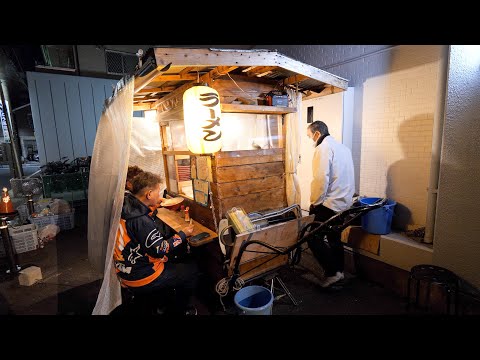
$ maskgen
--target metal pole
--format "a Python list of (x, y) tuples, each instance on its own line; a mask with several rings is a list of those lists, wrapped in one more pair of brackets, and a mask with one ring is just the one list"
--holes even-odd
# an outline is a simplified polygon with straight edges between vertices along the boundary
[(9, 219), (6, 217), (0, 217), (0, 233), (2, 238), (9, 265), (9, 270), (7, 270), (8, 273), (15, 274), (22, 268), (16, 264), (15, 255), (11, 238), (9, 234), (7, 220)]
[(432, 147), (431, 158), (430, 173), (427, 197), (427, 211), (425, 233), (424, 238), (424, 242), (428, 244), (433, 243), (435, 227), (435, 219), (437, 207), (438, 187), (439, 183), (440, 161), (442, 146), (442, 141), (447, 93), (447, 89), (450, 53), (450, 45), (443, 46), (440, 62), (440, 69), (438, 77), (437, 102), (434, 114), (433, 124)]
[(28, 194), (26, 195), (27, 199), (27, 204), (28, 214), (31, 215), (35, 212), (34, 208), (34, 204), (33, 199), (31, 194)]
[(0, 89), (0, 93), (1, 101), (3, 105), (3, 112), (6, 118), (6, 121), (11, 143), (11, 146), (13, 158), (14, 168), (17, 178), (23, 178), (23, 171), (19, 154), (16, 143), (16, 138), (13, 129), (12, 123), (12, 119), (9, 106), (7, 106), (6, 97), (8, 97), (8, 93), (4, 81), (0, 80), (1, 84)]

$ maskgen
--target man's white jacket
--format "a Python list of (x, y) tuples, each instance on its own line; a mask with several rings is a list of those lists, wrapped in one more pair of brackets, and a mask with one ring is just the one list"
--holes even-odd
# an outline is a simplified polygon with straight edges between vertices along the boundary
[(352, 156), (350, 149), (344, 145), (338, 142), (331, 136), (326, 136), (320, 144), (316, 146), (312, 162), (313, 174), (313, 179), (311, 183), (311, 193), (310, 202), (314, 205), (318, 205), (322, 204), (326, 207), (337, 212), (345, 210), (352, 206), (355, 186), (354, 171)]

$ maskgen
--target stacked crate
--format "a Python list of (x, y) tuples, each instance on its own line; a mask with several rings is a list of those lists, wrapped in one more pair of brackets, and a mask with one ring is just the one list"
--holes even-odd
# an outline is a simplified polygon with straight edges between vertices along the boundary
[[(25, 225), (14, 227), (9, 227), (8, 231), (10, 235), (12, 243), (17, 254), (38, 249), (39, 245), (38, 241), (37, 226), (34, 224)], [(2, 238), (0, 240), (0, 257), (5, 257), (5, 249)]]

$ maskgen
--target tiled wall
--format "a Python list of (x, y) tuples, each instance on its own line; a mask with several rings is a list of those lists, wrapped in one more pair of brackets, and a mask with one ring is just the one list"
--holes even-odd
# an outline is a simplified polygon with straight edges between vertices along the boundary
[(393, 226), (414, 228), (425, 225), (428, 181), (430, 168), (432, 128), (437, 93), (439, 64), (441, 46), (431, 45), (397, 46), (379, 45), (259, 45), (255, 48), (276, 49), (283, 54), (320, 68), (349, 80), (349, 86), (355, 86), (355, 96), (352, 153), (354, 158), (357, 192), (366, 196), (387, 196), (398, 202)]
[(439, 62), (433, 62), (367, 79), (363, 85), (363, 105), (361, 137), (360, 194), (370, 196), (386, 196), (398, 202), (397, 216), (395, 223), (402, 227), (409, 225), (413, 227), (424, 225), (426, 218), (427, 190), (430, 171), (430, 164), (433, 120), (435, 105)]

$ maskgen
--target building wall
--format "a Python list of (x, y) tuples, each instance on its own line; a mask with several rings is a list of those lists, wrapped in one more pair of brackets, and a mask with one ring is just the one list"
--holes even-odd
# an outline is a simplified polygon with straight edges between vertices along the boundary
[(448, 268), (476, 287), (480, 289), (480, 223), (479, 219), (480, 189), (480, 148), (478, 137), (480, 130), (480, 47), (476, 45), (451, 45), (444, 129), (442, 145), (436, 220), (435, 224), (434, 253), (433, 258), (434, 264)]
[(397, 201), (396, 214), (394, 224), (400, 228), (415, 228), (426, 225), (427, 190), (429, 181), (433, 122), (436, 101), (439, 60), (369, 78), (363, 84), (363, 108), (361, 132), (360, 195), (386, 197)]
[[(430, 167), (431, 145), (433, 118), (437, 99), (438, 75), (441, 52), (441, 46), (422, 46), (358, 45), (257, 45), (256, 48), (276, 49), (281, 53), (349, 80), (349, 86), (355, 86), (354, 115), (352, 146), (355, 169), (357, 192), (366, 196), (387, 196), (398, 202), (393, 226), (400, 228), (424, 226), (426, 217), (427, 190)], [(328, 123), (329, 119), (321, 119)]]
[(149, 48), (157, 46), (160, 47), (173, 47), (196, 48), (206, 48), (211, 47), (220, 48), (249, 49), (253, 47), (253, 45), (77, 45), (77, 49), (79, 66), (81, 76), (96, 76), (120, 78), (119, 76), (111, 75), (106, 75), (105, 49), (119, 51), (134, 54), (141, 48), (145, 51)]
[[(263, 49), (276, 50), (287, 56), (330, 72), (328, 68), (333, 66), (337, 67), (344, 62), (354, 61), (357, 59), (361, 60), (367, 55), (387, 49), (392, 45), (255, 45), (255, 49)], [(339, 69), (340, 72), (331, 72), (336, 75), (349, 79), (349, 86), (355, 86), (354, 82), (357, 73), (353, 73), (347, 68), (344, 69)], [(360, 73), (364, 73), (363, 69)]]
[(125, 52), (135, 54), (140, 48), (145, 51), (154, 45), (77, 45), (78, 62), (81, 76), (95, 76), (103, 75), (105, 78), (106, 72), (105, 49)]
[(27, 72), (27, 78), (31, 108), (39, 157), (41, 165), (53, 161), (58, 161), (63, 157), (67, 157), (70, 161), (76, 158), (92, 155), (97, 126), (103, 109), (105, 99), (112, 95), (113, 87), (117, 82), (113, 80), (35, 72)]

